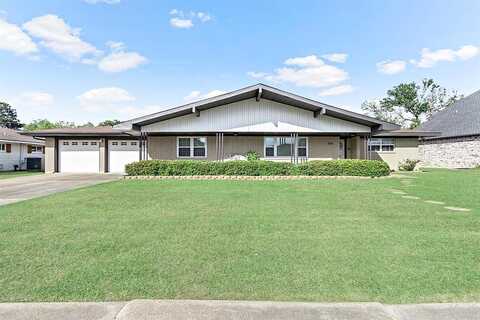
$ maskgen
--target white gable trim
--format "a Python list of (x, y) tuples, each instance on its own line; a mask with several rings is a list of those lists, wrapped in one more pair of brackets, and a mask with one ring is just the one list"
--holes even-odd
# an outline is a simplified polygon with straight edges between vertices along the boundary
[(371, 133), (371, 127), (325, 115), (313, 116), (313, 112), (288, 105), (264, 99), (257, 102), (255, 98), (253, 98), (202, 111), (199, 116), (191, 114), (150, 124), (142, 127), (142, 131), (147, 132), (157, 132), (161, 133), (174, 132), (261, 132), (267, 133), (284, 132), (327, 133)]

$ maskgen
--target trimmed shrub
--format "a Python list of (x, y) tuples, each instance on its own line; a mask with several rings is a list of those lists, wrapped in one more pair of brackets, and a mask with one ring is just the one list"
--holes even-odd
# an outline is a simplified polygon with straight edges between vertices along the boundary
[(399, 170), (402, 171), (413, 171), (418, 163), (421, 161), (419, 160), (410, 159), (406, 159), (400, 163), (399, 166)]
[(248, 161), (251, 161), (260, 160), (260, 155), (255, 151), (251, 151), (253, 150), (246, 152), (246, 157)]
[(299, 175), (318, 176), (366, 176), (375, 177), (386, 176), (390, 174), (390, 168), (386, 162), (374, 160), (367, 160), (347, 159), (345, 160), (329, 160), (309, 161), (299, 165), (294, 169)]
[(367, 176), (376, 177), (389, 175), (390, 171), (388, 166), (385, 162), (372, 160), (338, 160), (310, 161), (299, 165), (295, 165), (289, 162), (279, 162), (259, 160), (245, 161), (231, 161), (221, 162), (194, 160), (144, 160), (126, 165), (126, 173), (131, 176), (151, 175), (154, 176), (181, 176), (204, 175), (227, 175), (250, 176), (282, 176), (295, 175), (318, 176)]

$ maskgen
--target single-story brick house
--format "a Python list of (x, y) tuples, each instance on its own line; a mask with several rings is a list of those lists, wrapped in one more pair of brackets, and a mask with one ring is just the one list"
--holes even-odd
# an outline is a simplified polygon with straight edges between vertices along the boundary
[(441, 132), (439, 135), (432, 137), (423, 137), (419, 150), (423, 166), (434, 167), (457, 168), (469, 168), (480, 166), (480, 90), (456, 102), (451, 106), (437, 113), (428, 121), (421, 126), (420, 130)]
[(25, 170), (36, 170), (43, 169), (44, 161), (43, 163), (44, 153), (44, 141), (28, 136), (22, 135), (16, 130), (0, 127), (0, 171)]
[(228, 93), (126, 121), (114, 127), (61, 129), (54, 129), (31, 132), (33, 136), (46, 138), (46, 172), (123, 172), (125, 164), (143, 159), (196, 159), (221, 161), (240, 158), (250, 151), (256, 151), (262, 159), (277, 161), (290, 161), (295, 163), (320, 159), (384, 159), (392, 169), (397, 169), (399, 162), (407, 158), (418, 158), (419, 138), (431, 136), (436, 133), (417, 130), (403, 130), (397, 125), (309, 99), (262, 84), (258, 84)]

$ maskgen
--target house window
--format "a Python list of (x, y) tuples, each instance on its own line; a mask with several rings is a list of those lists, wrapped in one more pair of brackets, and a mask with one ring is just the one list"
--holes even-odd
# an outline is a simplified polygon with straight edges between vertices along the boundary
[(6, 152), (6, 144), (0, 144), (0, 152)]
[(118, 142), (114, 141), (116, 142), (112, 142), (113, 147), (114, 146), (118, 146)]
[(182, 158), (192, 158), (190, 157), (199, 158), (203, 158), (207, 157), (207, 137), (177, 137), (177, 157)]
[(395, 148), (394, 139), (392, 138), (373, 138), (369, 140), (368, 145), (368, 151), (381, 152), (393, 152)]
[[(292, 156), (292, 146), (294, 143), (294, 139), (291, 137), (265, 137), (264, 142), (265, 149), (264, 151), (265, 157), (288, 157)], [(298, 137), (297, 140), (296, 151), (296, 155), (300, 157), (308, 157), (308, 148), (307, 137)]]
[(72, 146), (77, 146), (78, 144), (78, 142), (74, 141), (73, 143), (72, 141)]
[(63, 145), (65, 146), (68, 146), (69, 144), (69, 142), (67, 141), (63, 141)]
[(85, 141), (83, 143), (82, 141), (82, 146), (88, 146), (89, 143)]
[(41, 146), (37, 146), (33, 145), (32, 147), (31, 145), (31, 153), (42, 153), (43, 147)]
[(91, 146), (96, 146), (97, 144), (97, 142), (93, 141), (89, 144), (91, 144)]
[(133, 142), (131, 142), (131, 146), (136, 146), (137, 144), (137, 142), (135, 141)]
[(127, 142), (126, 141), (122, 141), (121, 144), (121, 146), (127, 146)]

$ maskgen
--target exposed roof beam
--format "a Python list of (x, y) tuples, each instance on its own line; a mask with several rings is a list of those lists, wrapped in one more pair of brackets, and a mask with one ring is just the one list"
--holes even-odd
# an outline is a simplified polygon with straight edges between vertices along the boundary
[(260, 86), (257, 92), (256, 100), (257, 102), (260, 101), (262, 93), (262, 89)]

